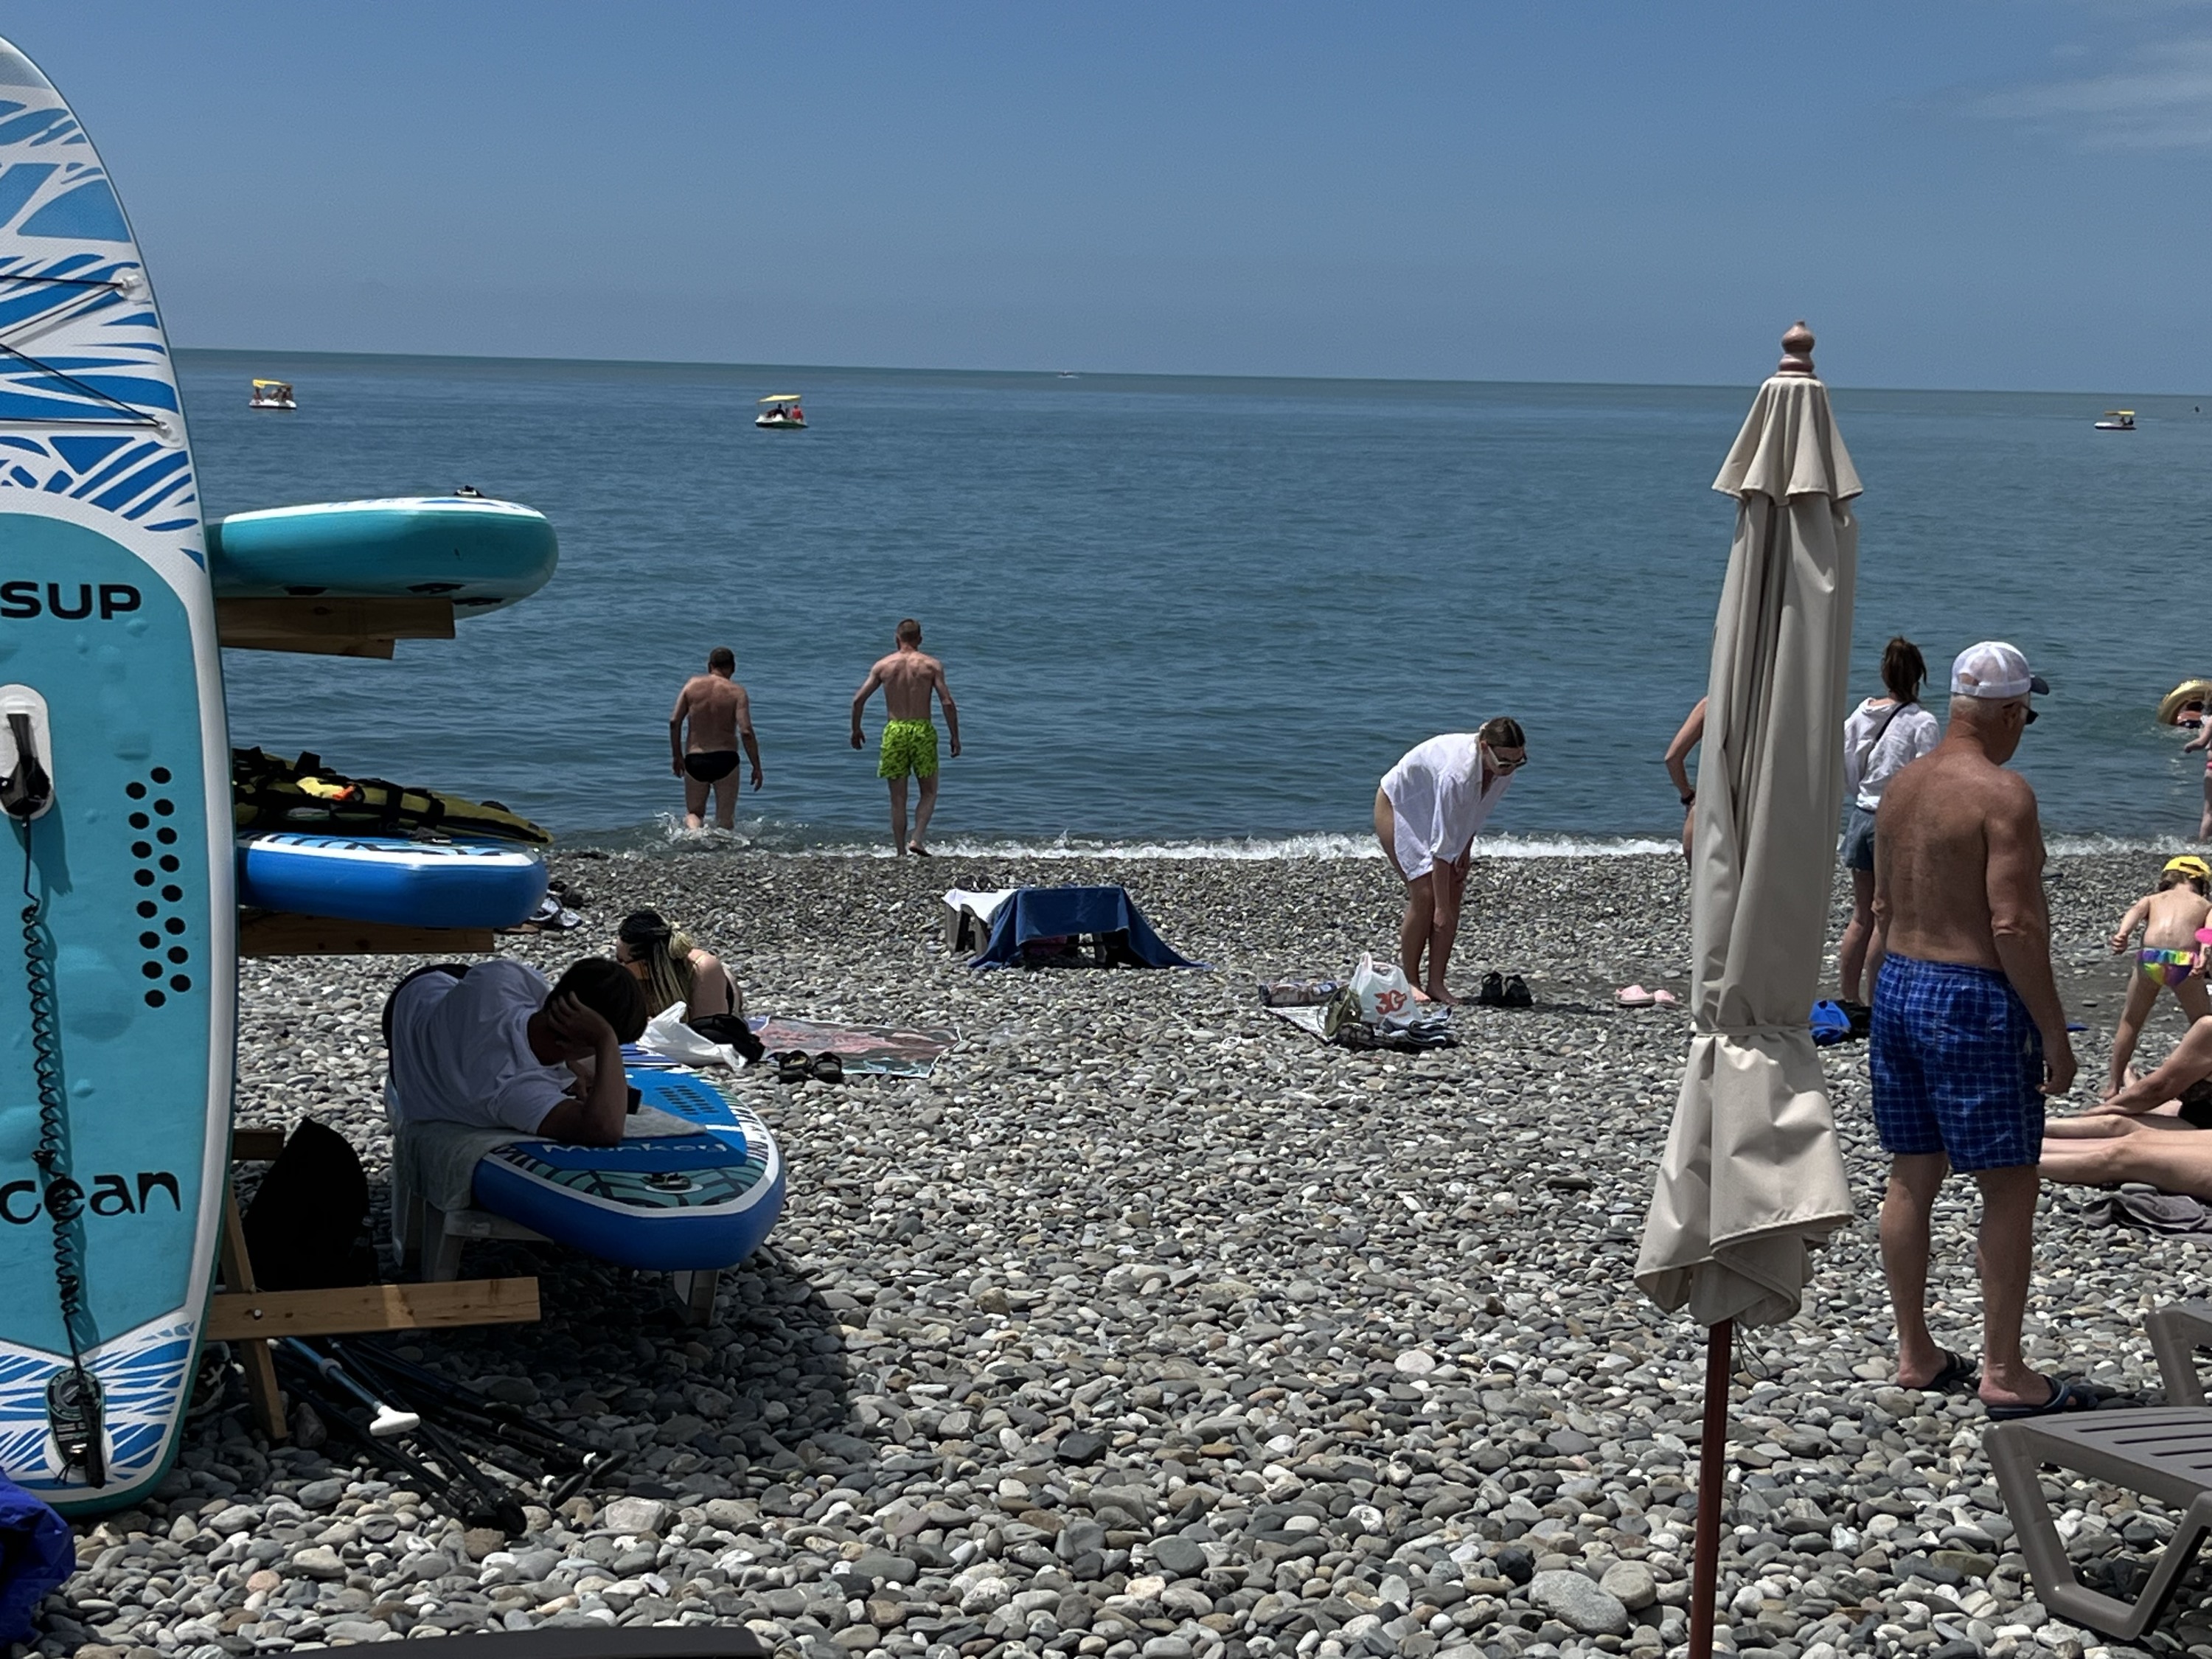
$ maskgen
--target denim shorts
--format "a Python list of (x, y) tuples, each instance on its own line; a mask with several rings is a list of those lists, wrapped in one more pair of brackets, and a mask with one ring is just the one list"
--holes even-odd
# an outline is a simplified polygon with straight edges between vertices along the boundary
[(1884, 960), (1873, 1000), (1869, 1054), (1874, 1115), (1882, 1146), (1894, 1155), (1947, 1153), (1954, 1170), (1967, 1173), (2039, 1163), (2045, 1119), (2043, 1049), (2040, 1036), (2022, 1000), (2001, 971), (1979, 966), (1932, 963), (1890, 954)]
[(1853, 803), (1849, 811), (1842, 837), (1842, 861), (1845, 868), (1871, 873), (1875, 867), (1874, 850), (1876, 814)]

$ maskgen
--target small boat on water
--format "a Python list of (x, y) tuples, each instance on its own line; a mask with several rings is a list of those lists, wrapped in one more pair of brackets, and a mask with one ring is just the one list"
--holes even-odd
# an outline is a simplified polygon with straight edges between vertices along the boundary
[(803, 429), (807, 425), (799, 394), (775, 394), (759, 399), (763, 407), (755, 422), (756, 427), (766, 429)]
[(252, 382), (249, 408), (294, 411), (298, 407), (291, 384), (278, 380), (256, 378)]
[(2105, 412), (2102, 417), (2094, 422), (2094, 429), (2104, 431), (2131, 431), (2136, 429), (2135, 411), (2127, 410), (2112, 410)]

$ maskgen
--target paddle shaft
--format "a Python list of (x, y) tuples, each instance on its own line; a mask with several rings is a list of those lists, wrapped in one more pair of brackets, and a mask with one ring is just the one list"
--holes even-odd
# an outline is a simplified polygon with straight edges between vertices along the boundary
[(1687, 1659), (1711, 1659), (1715, 1632), (1717, 1569), (1732, 1355), (1733, 1321), (1723, 1320), (1709, 1328), (1704, 1415), (1702, 1429)]

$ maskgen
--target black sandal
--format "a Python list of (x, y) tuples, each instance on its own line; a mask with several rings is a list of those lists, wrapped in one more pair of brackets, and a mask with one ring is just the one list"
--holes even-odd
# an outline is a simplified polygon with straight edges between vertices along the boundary
[(1956, 1393), (1973, 1391), (1978, 1382), (1978, 1363), (1975, 1360), (1944, 1348), (1942, 1366), (1929, 1380), (1916, 1387), (1923, 1392)]
[(1498, 973), (1493, 971), (1486, 975), (1481, 981), (1476, 999), (1477, 1005), (1487, 1006), (1505, 1006), (1503, 977)]
[(1499, 1006), (1510, 1008), (1522, 1009), (1533, 1007), (1533, 997), (1524, 980), (1518, 974), (1508, 977), (1505, 981), (1499, 1000)]
[(824, 1051), (813, 1058), (810, 1073), (814, 1080), (829, 1085), (842, 1085), (846, 1079), (841, 1059), (834, 1053)]
[(794, 1084), (805, 1082), (811, 1073), (810, 1058), (804, 1051), (793, 1049), (775, 1056), (778, 1066), (777, 1079), (780, 1083)]

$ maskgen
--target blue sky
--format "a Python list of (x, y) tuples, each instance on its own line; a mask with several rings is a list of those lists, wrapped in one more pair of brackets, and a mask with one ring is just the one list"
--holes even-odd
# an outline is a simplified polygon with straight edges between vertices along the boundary
[(1792, 317), (1812, 319), (1824, 374), (1838, 384), (2142, 392), (2210, 389), (2212, 6), (2159, 0), (1923, 0), (1913, 4), (1157, 4), (727, 5), (0, 3), (0, 25), (71, 97), (118, 181), (178, 341), (186, 345), (927, 367), (1732, 383), (1764, 371)]

